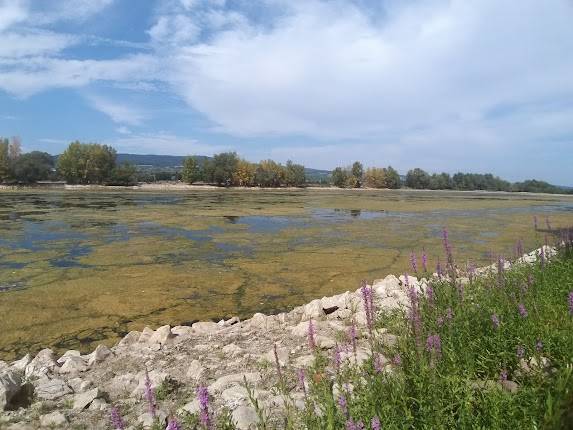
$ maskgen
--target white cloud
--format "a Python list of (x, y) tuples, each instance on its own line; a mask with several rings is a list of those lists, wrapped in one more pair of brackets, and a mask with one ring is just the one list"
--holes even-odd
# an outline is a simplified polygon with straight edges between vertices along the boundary
[(64, 1), (50, 1), (43, 4), (37, 1), (31, 4), (36, 7), (32, 11), (30, 19), (35, 24), (46, 24), (61, 21), (82, 21), (99, 13), (112, 4), (115, 0), (66, 0)]
[(145, 114), (136, 108), (104, 98), (104, 97), (93, 95), (86, 97), (94, 108), (108, 116), (114, 123), (135, 126), (141, 125), (146, 116)]
[(177, 15), (160, 16), (155, 24), (148, 32), (153, 42), (159, 44), (169, 44), (178, 45), (195, 42), (200, 33), (200, 29), (191, 18), (184, 15), (179, 14)]
[(78, 43), (78, 38), (72, 35), (62, 34), (44, 31), (30, 31), (23, 33), (9, 33), (2, 35), (2, 42), (0, 45), (0, 58), (3, 57), (17, 58), (22, 57), (44, 55), (52, 55), (57, 53), (68, 47)]
[(19, 23), (26, 20), (28, 16), (27, 2), (23, 0), (0, 0), (0, 32), (10, 27), (15, 24)]

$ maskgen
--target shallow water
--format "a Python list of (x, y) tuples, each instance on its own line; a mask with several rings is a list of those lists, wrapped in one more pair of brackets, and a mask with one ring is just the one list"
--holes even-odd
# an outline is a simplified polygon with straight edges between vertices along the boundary
[[(470, 260), (478, 264), (488, 264), (494, 254), (512, 255), (516, 238), (523, 238), (526, 248), (537, 246), (560, 227), (573, 225), (573, 197), (505, 194), (389, 191), (321, 191), (229, 190), (223, 189), (168, 193), (79, 191), (57, 192), (4, 192), (0, 194), (0, 353), (0, 358), (9, 358), (45, 346), (88, 349), (101, 340), (111, 344), (130, 329), (141, 329), (144, 325), (175, 324), (234, 315), (246, 317), (257, 311), (277, 312), (317, 297), (356, 288), (361, 279), (372, 279), (408, 270), (411, 251), (427, 250), (433, 268), (440, 253), (440, 234), (447, 225), (460, 265)], [(533, 231), (532, 215), (538, 215), (540, 230)], [(544, 225), (549, 216), (552, 230)]]

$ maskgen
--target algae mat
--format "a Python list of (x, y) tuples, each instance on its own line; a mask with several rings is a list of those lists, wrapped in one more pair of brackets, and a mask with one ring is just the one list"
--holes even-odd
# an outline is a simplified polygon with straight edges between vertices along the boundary
[[(432, 270), (441, 254), (441, 229), (448, 227), (458, 263), (487, 264), (498, 255), (513, 256), (516, 239), (521, 237), (527, 250), (553, 238), (560, 228), (573, 225), (573, 197), (498, 193), (338, 190), (242, 190), (222, 189), (155, 193), (136, 191), (1, 192), (0, 200), (0, 359), (10, 359), (48, 346), (61, 351), (76, 348), (87, 352), (100, 342), (112, 344), (129, 330), (165, 324), (175, 325), (238, 315), (245, 318), (256, 312), (280, 312), (315, 298), (357, 288), (361, 279), (372, 280), (390, 273), (410, 272), (410, 253), (426, 250)], [(533, 229), (533, 216), (538, 217), (538, 230)]]

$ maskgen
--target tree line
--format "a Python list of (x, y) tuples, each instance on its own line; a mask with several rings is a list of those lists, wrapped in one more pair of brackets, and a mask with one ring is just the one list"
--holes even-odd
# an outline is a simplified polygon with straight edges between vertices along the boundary
[(193, 156), (185, 159), (181, 176), (183, 181), (189, 184), (200, 182), (216, 184), (221, 186), (258, 187), (299, 187), (304, 186), (306, 182), (305, 167), (288, 160), (285, 166), (270, 159), (254, 163), (248, 161), (241, 158), (234, 152), (226, 152), (213, 155), (213, 159), (208, 159), (200, 163)]
[[(0, 183), (32, 184), (44, 180), (63, 180), (70, 184), (129, 185), (158, 180), (181, 180), (189, 184), (198, 182), (223, 186), (252, 187), (303, 187), (309, 182), (303, 165), (287, 161), (284, 165), (269, 159), (254, 164), (238, 156), (236, 152), (225, 152), (216, 154), (211, 158), (190, 156), (185, 158), (182, 168), (175, 172), (155, 172), (151, 175), (129, 163), (117, 163), (117, 151), (111, 146), (93, 143), (72, 142), (62, 154), (55, 157), (47, 153), (38, 151), (22, 153), (21, 141), (18, 137), (0, 138)], [(397, 189), (403, 186), (414, 189), (445, 190), (475, 190), (552, 193), (573, 193), (573, 190), (555, 186), (543, 181), (534, 180), (512, 183), (491, 174), (457, 173), (453, 175), (446, 173), (431, 174), (419, 168), (412, 169), (402, 178), (396, 170), (390, 166), (384, 168), (374, 167), (365, 168), (357, 161), (348, 167), (337, 167), (330, 174), (330, 184), (343, 188), (382, 188)]]

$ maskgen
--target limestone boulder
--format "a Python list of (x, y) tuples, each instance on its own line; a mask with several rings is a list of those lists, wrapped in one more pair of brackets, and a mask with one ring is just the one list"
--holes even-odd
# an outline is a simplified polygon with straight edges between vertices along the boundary
[(55, 428), (64, 426), (69, 422), (65, 415), (58, 411), (54, 411), (54, 412), (40, 416), (39, 419), (41, 427), (46, 427)]
[(21, 389), (22, 381), (21, 373), (14, 370), (6, 369), (0, 373), (0, 410), (4, 410), (10, 407), (13, 399), (17, 396)]
[(25, 369), (25, 374), (26, 378), (37, 377), (41, 377), (47, 375), (52, 372), (58, 367), (53, 351), (50, 349), (44, 349), (39, 352), (30, 362)]
[(55, 400), (60, 398), (67, 394), (70, 394), (72, 391), (70, 387), (61, 379), (50, 379), (45, 377), (34, 381), (35, 390), (35, 394), (39, 399), (48, 400)]

